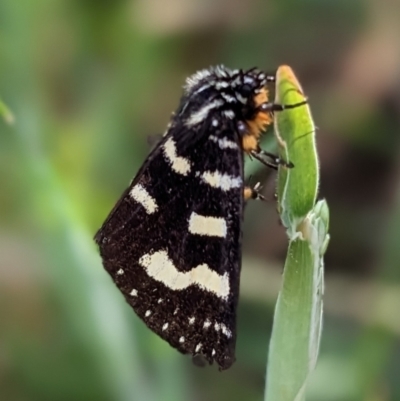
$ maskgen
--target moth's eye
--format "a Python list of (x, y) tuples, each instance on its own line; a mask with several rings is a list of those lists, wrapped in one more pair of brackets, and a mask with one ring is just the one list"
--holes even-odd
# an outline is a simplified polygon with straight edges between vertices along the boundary
[(252, 86), (248, 84), (243, 84), (243, 86), (241, 88), (241, 92), (243, 96), (248, 97), (252, 94), (253, 90)]

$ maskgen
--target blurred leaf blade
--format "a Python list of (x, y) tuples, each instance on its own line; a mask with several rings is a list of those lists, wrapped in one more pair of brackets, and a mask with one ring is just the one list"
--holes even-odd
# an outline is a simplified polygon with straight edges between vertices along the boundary
[[(314, 138), (305, 142), (295, 141), (301, 131), (313, 126), (308, 107), (301, 106), (291, 110), (275, 114), (275, 121), (278, 132), (278, 140), (285, 158), (296, 164), (292, 169), (280, 168), (278, 175), (278, 201), (282, 219), (288, 230), (289, 244), (284, 270), (282, 287), (276, 304), (273, 328), (269, 350), (265, 401), (297, 401), (304, 400), (307, 381), (310, 373), (315, 367), (318, 354), (322, 327), (323, 257), (328, 243), (329, 211), (326, 201), (320, 201), (314, 206), (318, 185), (318, 164)], [(288, 93), (294, 94), (286, 104), (295, 104), (301, 102), (304, 98), (300, 91), (298, 83), (289, 67), (283, 66), (277, 71), (277, 103)]]
[(0, 115), (3, 119), (8, 125), (13, 125), (15, 122), (15, 117), (10, 108), (0, 99)]
[[(101, 265), (101, 262), (90, 234), (78, 216), (78, 212), (62, 187), (60, 178), (45, 155), (41, 152), (37, 134), (41, 128), (40, 119), (21, 118), (21, 121), (30, 121), (30, 124), (19, 124), (16, 132), (20, 147), (20, 156), (26, 167), (25, 180), (29, 182), (32, 190), (32, 208), (44, 227), (40, 227), (49, 250), (49, 258), (53, 268), (50, 274), (58, 296), (64, 307), (67, 318), (80, 342), (83, 342), (91, 353), (93, 360), (100, 368), (102, 379), (115, 400), (126, 401), (134, 399), (150, 400), (154, 398), (146, 380), (132, 328), (128, 325), (119, 295), (113, 288)], [(25, 139), (30, 137), (30, 143)]]

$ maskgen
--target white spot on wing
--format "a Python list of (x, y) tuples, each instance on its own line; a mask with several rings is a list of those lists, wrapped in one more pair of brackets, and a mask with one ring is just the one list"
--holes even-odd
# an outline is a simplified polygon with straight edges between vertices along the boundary
[(162, 326), (162, 330), (164, 331), (168, 328), (169, 324), (167, 323), (166, 323)]
[(191, 317), (190, 319), (189, 317), (189, 323), (190, 325), (194, 323), (195, 321), (195, 317)]
[(202, 343), (198, 343), (196, 346), (195, 351), (195, 353), (198, 353), (202, 347)]
[(196, 285), (203, 289), (212, 293), (221, 298), (227, 298), (230, 292), (230, 286), (228, 272), (221, 276), (215, 271), (211, 269), (205, 263), (197, 266), (186, 272), (182, 272), (177, 269), (169, 258), (166, 250), (161, 250), (151, 254), (144, 254), (139, 260), (140, 265), (144, 267), (148, 275), (157, 281), (162, 283), (172, 290), (182, 290), (187, 288), (192, 285)]
[(199, 109), (192, 113), (189, 117), (186, 122), (187, 127), (191, 127), (204, 121), (207, 117), (210, 111), (223, 105), (223, 101), (218, 99), (208, 103), (207, 103)]
[(175, 172), (182, 175), (186, 175), (190, 172), (191, 166), (190, 161), (183, 157), (178, 156), (177, 153), (176, 145), (175, 141), (170, 137), (164, 144), (163, 148), (164, 150), (164, 154), (172, 168)]
[(145, 209), (148, 214), (151, 214), (157, 211), (158, 207), (158, 206), (155, 200), (147, 191), (141, 184), (137, 184), (132, 188), (130, 192), (130, 196), (137, 202), (141, 204)]
[(228, 338), (231, 338), (232, 337), (232, 333), (225, 325), (221, 323), (220, 325), (222, 333)]
[(150, 316), (152, 312), (149, 310), (148, 309), (145, 313), (145, 317), (146, 317)]
[(158, 299), (158, 304), (162, 303), (163, 301), (163, 299), (161, 298)]
[(203, 216), (192, 212), (192, 213), (189, 219), (189, 232), (193, 234), (201, 235), (206, 236), (214, 236), (218, 237), (225, 238), (227, 233), (227, 227), (225, 219), (221, 217)]
[(182, 343), (186, 340), (185, 339), (183, 336), (179, 338), (179, 342)]
[(226, 81), (220, 81), (215, 84), (215, 88), (218, 90), (226, 88), (228, 88), (230, 84)]
[(206, 319), (204, 322), (203, 328), (206, 329), (211, 325), (211, 323), (209, 319)]
[(116, 274), (119, 275), (123, 275), (124, 274), (124, 270), (123, 269), (119, 269)]
[(246, 75), (245, 77), (244, 75), (244, 83), (249, 84), (254, 84), (254, 78), (250, 76)]
[(242, 78), (240, 75), (236, 77), (236, 78), (232, 83), (233, 86), (237, 86), (242, 85)]
[(211, 353), (213, 357), (216, 353), (215, 349), (212, 349), (212, 353)]
[(232, 119), (235, 118), (235, 113), (231, 110), (227, 110), (223, 111), (224, 115), (228, 118)]
[(212, 141), (218, 144), (221, 149), (228, 149), (226, 148), (234, 149), (238, 149), (238, 145), (233, 141), (230, 140), (225, 137), (219, 138), (217, 136), (211, 135), (210, 134), (209, 139)]
[(240, 176), (234, 177), (227, 174), (224, 174), (217, 171), (212, 172), (210, 171), (205, 171), (201, 176), (202, 180), (206, 183), (212, 187), (219, 188), (225, 191), (227, 191), (234, 188), (238, 188), (242, 186), (242, 179)]
[(219, 331), (220, 329), (220, 324), (216, 322), (214, 326), (215, 330), (215, 331)]
[(132, 291), (130, 293), (131, 296), (137, 296), (138, 295), (138, 291), (136, 289), (132, 289)]
[(197, 94), (196, 95), (210, 88), (212, 84), (212, 82), (208, 82), (206, 83), (202, 86), (196, 89), (196, 90), (193, 94), (193, 95)]
[(247, 98), (243, 97), (239, 92), (236, 92), (235, 94), (237, 98), (241, 103), (246, 104), (247, 102)]
[(229, 103), (236, 103), (237, 101), (237, 99), (235, 97), (225, 93), (223, 93), (221, 94), (224, 99), (225, 100)]

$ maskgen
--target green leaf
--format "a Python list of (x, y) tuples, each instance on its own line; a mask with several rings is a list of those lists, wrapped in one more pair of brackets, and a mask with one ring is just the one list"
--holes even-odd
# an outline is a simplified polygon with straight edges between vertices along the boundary
[[(306, 385), (310, 372), (314, 369), (318, 355), (322, 324), (323, 266), (323, 256), (328, 244), (329, 211), (326, 201), (322, 200), (315, 205), (318, 186), (318, 162), (315, 144), (314, 127), (308, 105), (304, 105), (275, 114), (275, 128), (282, 157), (294, 163), (294, 168), (280, 167), (278, 174), (278, 202), (281, 218), (289, 236), (289, 246), (284, 269), (282, 287), (277, 300), (269, 352), (265, 401), (299, 401), (304, 399)], [(299, 103), (305, 100), (300, 87), (290, 67), (282, 66), (277, 71), (276, 103), (287, 105)]]
[[(308, 104), (286, 111), (275, 113), (274, 123), (275, 133), (278, 141), (280, 153), (284, 159), (293, 163), (295, 167), (290, 169), (281, 168), (278, 177), (278, 205), (283, 224), (291, 233), (295, 233), (298, 225), (314, 205), (317, 196), (319, 176), (317, 151), (315, 143), (315, 128)], [(286, 105), (296, 104), (305, 100), (302, 90), (290, 67), (282, 65), (277, 72), (277, 86), (275, 103)]]

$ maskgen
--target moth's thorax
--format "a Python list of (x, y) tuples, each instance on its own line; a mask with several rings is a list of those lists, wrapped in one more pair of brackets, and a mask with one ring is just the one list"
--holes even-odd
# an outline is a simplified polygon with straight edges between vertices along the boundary
[(244, 70), (231, 70), (221, 65), (197, 72), (187, 79), (183, 98), (176, 116), (187, 128), (196, 129), (204, 128), (204, 124), (214, 126), (227, 126), (234, 129), (242, 139), (243, 149), (248, 152), (256, 148), (261, 134), (271, 122), (271, 116), (269, 112), (262, 111), (260, 106), (268, 101), (268, 92), (266, 87), (267, 79), (266, 74), (256, 69)]
[(259, 140), (261, 135), (266, 129), (268, 125), (272, 123), (272, 118), (271, 113), (262, 111), (263, 110), (257, 110), (261, 105), (268, 102), (268, 92), (266, 88), (262, 88), (259, 94), (254, 97), (255, 107), (257, 111), (254, 114), (252, 118), (246, 121), (247, 132), (243, 135), (242, 140), (242, 146), (245, 151), (250, 153), (253, 150), (257, 149)]

